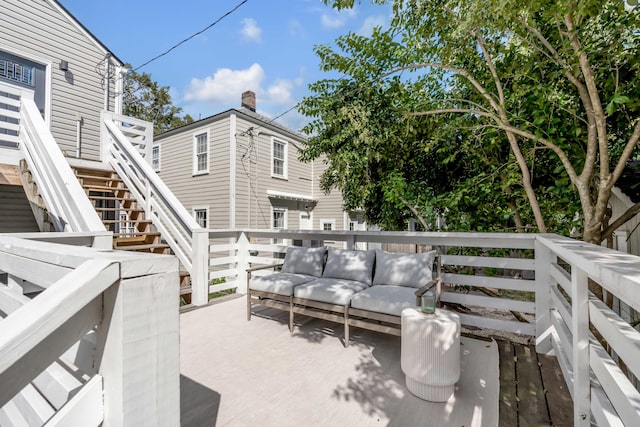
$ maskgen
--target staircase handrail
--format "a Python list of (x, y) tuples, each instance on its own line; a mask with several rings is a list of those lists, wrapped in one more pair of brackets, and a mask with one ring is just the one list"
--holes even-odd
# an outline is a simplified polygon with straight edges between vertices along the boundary
[(184, 207), (125, 135), (115, 121), (122, 121), (122, 116), (109, 112), (102, 112), (102, 118), (103, 134), (102, 138), (103, 148), (103, 161), (107, 161), (116, 171), (145, 211), (152, 222), (161, 232), (169, 245), (188, 271), (192, 274), (192, 268), (194, 256), (193, 245), (193, 238), (194, 230), (203, 230)]
[(21, 98), (19, 139), (21, 150), (55, 227), (59, 231), (86, 232), (105, 231), (105, 228), (71, 168), (62, 153), (53, 136), (47, 127), (34, 101), (25, 97)]

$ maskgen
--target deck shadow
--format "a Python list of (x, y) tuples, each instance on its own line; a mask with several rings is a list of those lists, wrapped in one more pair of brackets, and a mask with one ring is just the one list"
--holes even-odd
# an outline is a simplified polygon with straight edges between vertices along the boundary
[(180, 378), (181, 422), (181, 426), (186, 427), (215, 426), (217, 421), (221, 395), (217, 392), (208, 388), (197, 382), (181, 374)]

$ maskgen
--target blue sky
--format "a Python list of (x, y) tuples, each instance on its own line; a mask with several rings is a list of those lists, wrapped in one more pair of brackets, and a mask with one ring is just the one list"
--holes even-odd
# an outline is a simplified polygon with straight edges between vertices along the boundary
[[(335, 38), (350, 31), (367, 35), (375, 25), (387, 25), (390, 14), (389, 6), (372, 5), (369, 0), (364, 0), (352, 10), (338, 12), (318, 0), (250, 0), (235, 12), (207, 31), (140, 70), (151, 74), (153, 79), (163, 86), (170, 86), (174, 103), (195, 118), (205, 117), (240, 105), (241, 93), (246, 90), (257, 92), (257, 110), (271, 118), (289, 109), (308, 94), (308, 84), (330, 76), (319, 70), (319, 60), (313, 51), (314, 46), (320, 44), (332, 44)], [(135, 68), (210, 24), (240, 3), (241, 0), (183, 0), (179, 1), (157, 0), (113, 0), (106, 2), (87, 0), (59, 0), (63, 5), (118, 57)], [(293, 111), (280, 118), (279, 122), (298, 130), (307, 120)]]

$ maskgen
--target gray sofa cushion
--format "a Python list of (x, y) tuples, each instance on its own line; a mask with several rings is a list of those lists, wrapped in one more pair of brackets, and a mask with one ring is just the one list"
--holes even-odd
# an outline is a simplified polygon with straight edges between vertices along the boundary
[(294, 292), (294, 297), (340, 305), (347, 305), (353, 295), (369, 287), (365, 283), (350, 280), (322, 278), (295, 287)]
[(376, 262), (375, 273), (373, 279), (373, 285), (393, 285), (420, 288), (433, 279), (432, 268), (436, 255), (436, 251), (432, 251), (424, 253), (413, 254), (390, 253), (378, 249), (376, 252)]
[(285, 273), (304, 274), (319, 277), (321, 277), (323, 272), (324, 259), (326, 252), (326, 248), (324, 247), (313, 248), (295, 247), (288, 247), (287, 250), (283, 266), (281, 271)]
[(404, 286), (387, 285), (383, 286), (376, 286), (374, 285), (352, 296), (351, 301), (351, 307), (375, 312), (399, 316), (404, 308), (411, 307), (416, 307), (416, 303), (415, 288)]
[(249, 289), (273, 293), (286, 296), (291, 296), (295, 287), (301, 284), (309, 282), (317, 278), (315, 276), (287, 273), (275, 273), (270, 275), (251, 279), (249, 285)]
[(344, 250), (329, 248), (327, 260), (322, 277), (357, 281), (371, 285), (373, 269), (375, 258), (375, 251), (372, 250), (364, 251)]

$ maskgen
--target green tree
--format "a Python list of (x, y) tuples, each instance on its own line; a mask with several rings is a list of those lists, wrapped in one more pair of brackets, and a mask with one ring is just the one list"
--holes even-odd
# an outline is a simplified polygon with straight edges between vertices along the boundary
[(168, 86), (161, 86), (155, 81), (151, 77), (150, 73), (145, 73), (139, 74), (131, 69), (124, 78), (123, 114), (138, 118), (147, 121), (152, 122), (154, 126), (154, 134), (158, 134), (174, 128), (182, 126), (193, 122), (193, 118), (187, 114), (181, 117), (182, 109), (173, 105)]
[[(324, 45), (317, 48), (324, 69), (343, 72), (344, 78), (315, 83), (311, 89), (317, 94), (304, 100), (301, 111), (316, 118), (306, 130), (315, 133), (309, 143), (308, 158), (327, 153), (331, 172), (338, 152), (322, 151), (323, 142), (345, 140), (353, 129), (337, 128), (349, 105), (339, 102), (333, 107), (327, 100), (335, 94), (338, 99), (346, 98), (341, 90), (350, 85), (358, 88), (351, 95), (370, 107), (375, 100), (361, 88), (370, 87), (399, 93), (387, 96), (393, 106), (392, 120), (380, 119), (387, 114), (369, 109), (369, 122), (361, 120), (357, 123), (376, 133), (381, 127), (388, 132), (381, 138), (401, 150), (415, 143), (436, 161), (451, 165), (462, 158), (470, 162), (443, 187), (441, 164), (427, 164), (440, 171), (435, 180), (427, 173), (421, 187), (414, 185), (419, 174), (410, 178), (401, 171), (395, 174), (396, 191), (388, 184), (384, 200), (393, 201), (415, 214), (429, 214), (440, 206), (459, 206), (461, 216), (476, 201), (482, 215), (493, 198), (496, 212), (491, 219), (508, 218), (521, 230), (533, 225), (538, 231), (547, 231), (549, 223), (556, 232), (560, 223), (570, 227), (576, 211), (582, 223), (583, 239), (598, 244), (640, 211), (639, 203), (608, 225), (607, 208), (612, 189), (628, 160), (638, 153), (640, 102), (638, 12), (625, 11), (622, 0), (543, 0), (407, 1), (397, 0), (393, 2), (393, 17), (389, 30), (377, 30), (368, 38), (350, 34), (336, 40), (338, 52)], [(347, 162), (340, 167), (347, 174), (337, 186), (349, 187), (359, 171)], [(360, 148), (342, 144), (350, 153), (339, 153), (341, 160), (362, 161)], [(353, 6), (353, 0), (325, 1), (339, 8)], [(405, 195), (422, 190), (411, 202)], [(405, 125), (412, 132), (400, 132)], [(450, 189), (445, 194), (433, 190)]]

